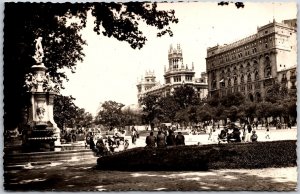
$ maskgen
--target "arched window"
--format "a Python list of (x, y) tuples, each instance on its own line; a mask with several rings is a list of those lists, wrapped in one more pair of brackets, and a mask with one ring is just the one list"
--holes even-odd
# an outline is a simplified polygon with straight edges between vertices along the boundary
[(247, 82), (251, 82), (252, 81), (251, 78), (251, 74), (249, 73), (247, 77)]
[(255, 98), (257, 102), (259, 102), (263, 99), (261, 99), (261, 95), (258, 91), (255, 95)]
[(242, 73), (241, 78), (241, 83), (244, 83), (244, 75)]
[(258, 64), (256, 60), (253, 62), (253, 64), (254, 70), (257, 71), (258, 71)]
[(257, 70), (255, 73), (255, 80), (259, 80), (259, 75)]
[(216, 81), (214, 79), (211, 84), (212, 88), (212, 89), (216, 89)]
[(249, 99), (252, 103), (254, 100), (254, 98), (252, 94), (250, 92), (249, 95)]
[(238, 84), (236, 75), (234, 78), (234, 85), (237, 85)]
[(231, 79), (229, 77), (228, 82), (228, 86), (231, 86)]
[(268, 56), (265, 58), (264, 66), (265, 64), (264, 73), (265, 78), (270, 77), (271, 77), (271, 62)]

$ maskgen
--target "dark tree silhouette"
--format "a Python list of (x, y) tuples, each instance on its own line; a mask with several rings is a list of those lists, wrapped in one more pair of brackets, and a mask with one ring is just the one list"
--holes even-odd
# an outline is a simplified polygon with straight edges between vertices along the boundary
[[(95, 23), (94, 30), (97, 34), (115, 38), (118, 40), (128, 42), (132, 48), (142, 48), (147, 39), (139, 29), (139, 24), (143, 22), (158, 29), (157, 36), (161, 36), (167, 33), (172, 36), (172, 30), (168, 27), (170, 23), (177, 23), (178, 21), (174, 14), (174, 10), (166, 11), (157, 10), (157, 3), (136, 2), (120, 3), (53, 3), (16, 3), (10, 2), (5, 4), (4, 33), (4, 121), (5, 129), (15, 128), (23, 119), (22, 110), (26, 109), (28, 102), (24, 85), (25, 75), (30, 72), (30, 67), (35, 64), (32, 57), (34, 52), (34, 40), (39, 36), (43, 37), (43, 41), (44, 57), (43, 62), (48, 69), (47, 71), (53, 79), (54, 83), (62, 87), (63, 80), (68, 79), (64, 71), (58, 71), (64, 69), (69, 69), (75, 73), (77, 62), (84, 59), (83, 47), (86, 43), (82, 38), (80, 31), (86, 26), (87, 18), (87, 13), (90, 9), (95, 19)], [(77, 18), (76, 22), (72, 23), (68, 22), (72, 18)]]

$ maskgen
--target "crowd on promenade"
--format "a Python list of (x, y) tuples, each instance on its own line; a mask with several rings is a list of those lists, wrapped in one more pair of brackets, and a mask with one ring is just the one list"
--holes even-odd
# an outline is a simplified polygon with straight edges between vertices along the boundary
[(146, 147), (148, 148), (152, 148), (156, 147), (163, 148), (167, 146), (174, 146), (185, 145), (185, 139), (184, 135), (180, 132), (178, 132), (176, 136), (172, 130), (169, 130), (167, 137), (166, 134), (159, 130), (157, 136), (154, 136), (154, 132), (152, 131), (151, 131), (149, 136), (146, 137)]

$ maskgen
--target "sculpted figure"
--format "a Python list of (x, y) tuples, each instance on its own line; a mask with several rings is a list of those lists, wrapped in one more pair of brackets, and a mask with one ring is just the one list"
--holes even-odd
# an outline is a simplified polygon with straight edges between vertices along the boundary
[(41, 64), (42, 62), (42, 60), (44, 56), (44, 54), (42, 46), (42, 37), (37, 37), (39, 38), (35, 39), (35, 44), (36, 42), (35, 48), (36, 46), (35, 51), (35, 55), (33, 57), (35, 60), (37, 64)]

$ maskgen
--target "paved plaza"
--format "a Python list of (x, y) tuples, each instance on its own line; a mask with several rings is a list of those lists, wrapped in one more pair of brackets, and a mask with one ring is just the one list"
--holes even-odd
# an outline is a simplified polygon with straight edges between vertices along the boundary
[(212, 170), (203, 172), (195, 171), (181, 171), (177, 172), (167, 171), (140, 171), (136, 172), (120, 171), (101, 171), (95, 169), (96, 158), (83, 161), (75, 161), (77, 160), (34, 166), (29, 165), (25, 168), (19, 169), (12, 169), (5, 171), (5, 189), (16, 191), (132, 191), (169, 191), (167, 190), (189, 191), (200, 190), (198, 191), (215, 190), (242, 190), (253, 191), (257, 190), (280, 191), (294, 191), (297, 186), (297, 167), (281, 168), (249, 169), (232, 169)]
[[(271, 128), (270, 131), (270, 139), (266, 139), (266, 131), (264, 128), (260, 127), (256, 131), (257, 136), (258, 134), (258, 141), (260, 142), (269, 141), (288, 140), (296, 140), (297, 138), (297, 128), (295, 127), (290, 128), (292, 129), (279, 129)], [(209, 135), (207, 132), (206, 134), (192, 135), (185, 135), (185, 141), (186, 145), (198, 145), (198, 143), (203, 144), (212, 144), (217, 143), (210, 140), (209, 139)], [(142, 136), (143, 137), (138, 138), (136, 144), (132, 146), (130, 136), (126, 136), (126, 139), (128, 139), (130, 143), (130, 144), (129, 148), (136, 147), (142, 147), (146, 146), (145, 140), (147, 138)]]

